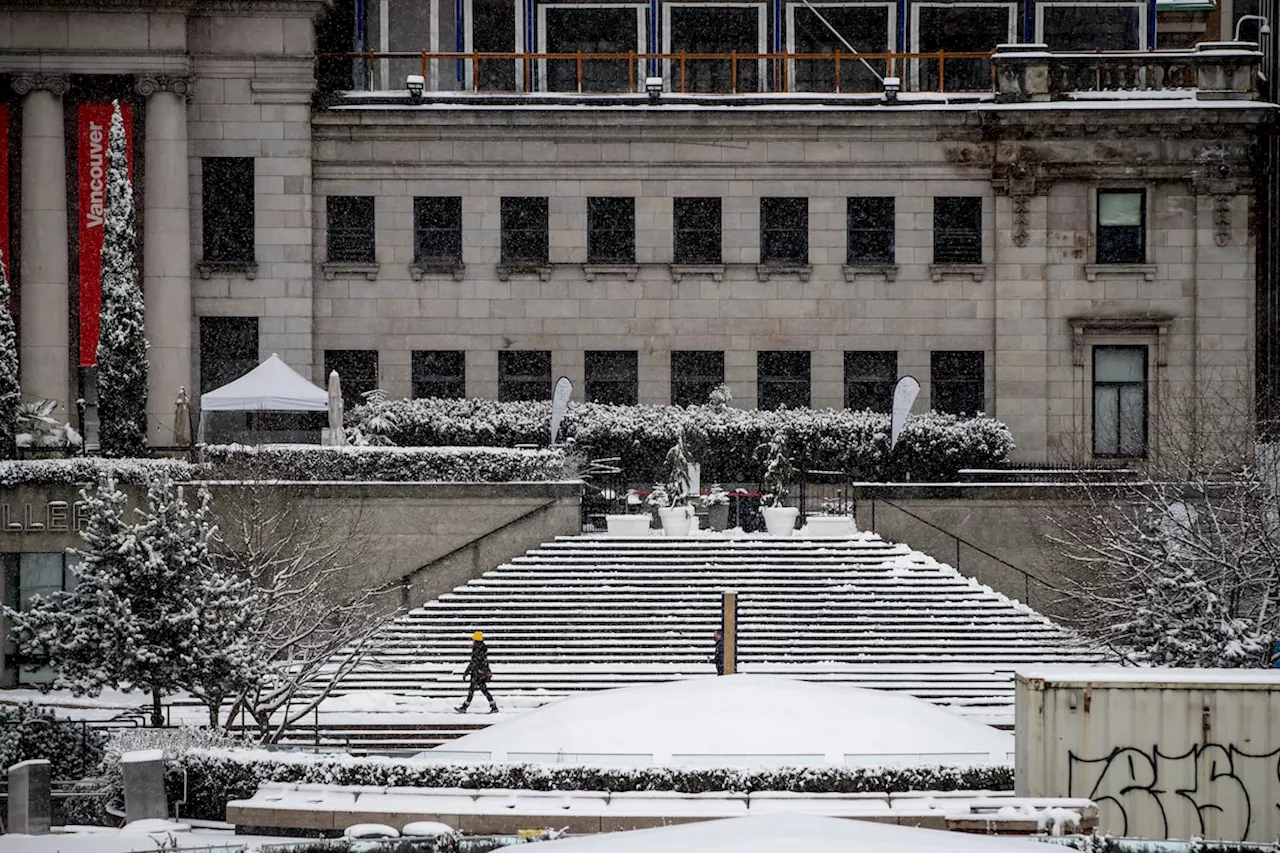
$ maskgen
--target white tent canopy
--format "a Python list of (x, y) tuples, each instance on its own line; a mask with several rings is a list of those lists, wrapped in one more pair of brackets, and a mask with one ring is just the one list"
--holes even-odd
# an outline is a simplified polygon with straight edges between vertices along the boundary
[(225, 411), (327, 411), (329, 404), (328, 393), (304, 378), (273, 353), (268, 359), (249, 372), (226, 385), (201, 395), (201, 412)]

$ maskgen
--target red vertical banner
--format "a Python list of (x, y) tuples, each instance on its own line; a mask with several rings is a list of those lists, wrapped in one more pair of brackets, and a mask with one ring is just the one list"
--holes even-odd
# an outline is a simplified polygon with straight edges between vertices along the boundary
[(9, 116), (7, 104), (0, 104), (0, 249), (5, 267), (11, 282), (14, 276), (10, 250), (10, 218), (9, 131)]
[[(113, 109), (110, 103), (79, 104), (77, 127), (77, 158), (79, 274), (80, 367), (95, 365), (100, 322), (103, 228), (106, 209), (109, 135)], [(129, 105), (122, 105), (127, 154), (132, 175), (133, 155), (132, 114)]]

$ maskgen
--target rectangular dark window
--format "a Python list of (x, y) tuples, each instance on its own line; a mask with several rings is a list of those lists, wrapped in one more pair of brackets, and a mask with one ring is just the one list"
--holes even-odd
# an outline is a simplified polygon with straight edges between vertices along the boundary
[(712, 390), (724, 382), (724, 351), (680, 351), (671, 352), (670, 378), (671, 382), (671, 404), (678, 406), (702, 405), (707, 403)]
[(757, 405), (759, 409), (806, 408), (810, 406), (810, 351), (762, 351), (757, 353), (757, 366), (758, 386)]
[(547, 351), (502, 350), (498, 352), (498, 388), (499, 402), (526, 400), (542, 401), (551, 399), (553, 391), (552, 378), (551, 353)]
[(931, 408), (939, 412), (960, 415), (976, 415), (985, 409), (985, 386), (984, 355), (983, 351), (936, 351), (931, 353)]
[(1096, 456), (1140, 457), (1145, 455), (1147, 446), (1147, 346), (1094, 346), (1093, 351), (1093, 449)]
[(364, 403), (366, 394), (377, 389), (378, 385), (379, 358), (377, 350), (324, 350), (324, 376), (326, 381), (331, 372), (338, 371), (342, 392), (344, 408), (348, 410)]
[(630, 264), (635, 262), (635, 203), (633, 198), (617, 197), (595, 197), (587, 199), (587, 261), (593, 264)]
[(201, 394), (214, 390), (244, 375), (259, 364), (259, 321), (257, 317), (200, 317), (199, 322), (199, 340), (200, 386)]
[(457, 264), (462, 262), (462, 220), (461, 199), (457, 197), (415, 197), (414, 202), (414, 262), (418, 264)]
[(638, 355), (636, 351), (585, 351), (584, 356), (584, 393), (587, 401), (620, 405), (636, 405), (638, 398)]
[(548, 228), (548, 200), (544, 197), (503, 197), (501, 201), (501, 260), (503, 264), (518, 265), (522, 264), (537, 265), (547, 265), (549, 257)]
[[(1042, 34), (1036, 41), (1046, 44), (1050, 50), (1063, 52), (1140, 50), (1143, 39), (1140, 8), (1136, 5), (1111, 3), (1071, 4), (1047, 4), (1037, 4), (1037, 12)], [(1233, 7), (1239, 21), (1240, 6), (1237, 2)]]
[(891, 197), (852, 197), (847, 199), (847, 264), (854, 265), (890, 264), (895, 263), (895, 200)]
[(202, 258), (205, 262), (238, 263), (252, 263), (255, 258), (255, 217), (254, 159), (250, 157), (202, 157), (202, 225), (203, 237)]
[(807, 264), (809, 256), (808, 221), (808, 198), (775, 198), (767, 197), (761, 199), (761, 262), (779, 264)]
[(721, 198), (675, 198), (673, 202), (674, 224), (674, 262), (680, 264), (720, 264), (722, 260), (722, 215)]
[(934, 199), (934, 264), (982, 264), (982, 197), (940, 197)]
[[(3, 604), (19, 612), (30, 610), (33, 598), (39, 596), (47, 599), (58, 593), (73, 590), (78, 582), (77, 570), (82, 559), (76, 552), (27, 552), (0, 555), (4, 583)], [(7, 638), (4, 645), (5, 655), (3, 683), (7, 689), (23, 685), (48, 685), (56, 675), (42, 656), (22, 656), (12, 638)]]
[(374, 196), (327, 196), (327, 258), (328, 262), (375, 263), (375, 233)]
[(897, 382), (897, 351), (845, 351), (844, 356), (844, 408), (857, 411), (868, 410), (884, 413), (891, 413), (894, 389)]
[(412, 351), (411, 365), (412, 397), (417, 398), (433, 397), (459, 399), (465, 398), (465, 355), (464, 351), (444, 350)]
[(1145, 216), (1145, 190), (1099, 190), (1097, 197), (1097, 260), (1098, 264), (1119, 263), (1146, 263)]

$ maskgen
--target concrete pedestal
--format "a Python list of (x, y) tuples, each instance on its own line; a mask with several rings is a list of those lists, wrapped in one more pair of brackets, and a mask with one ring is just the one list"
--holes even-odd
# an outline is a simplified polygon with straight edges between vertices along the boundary
[(49, 761), (41, 759), (21, 762), (8, 768), (8, 820), (6, 828), (8, 833), (34, 835), (50, 833), (51, 823), (51, 766)]
[(161, 750), (143, 750), (126, 753), (120, 760), (124, 780), (126, 822), (148, 819), (169, 819), (164, 781), (164, 762)]

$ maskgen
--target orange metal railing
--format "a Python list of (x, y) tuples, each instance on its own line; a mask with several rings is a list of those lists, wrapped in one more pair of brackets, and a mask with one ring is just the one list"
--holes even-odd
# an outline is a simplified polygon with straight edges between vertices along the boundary
[[(872, 53), (694, 53), (685, 51), (665, 53), (595, 53), (577, 52), (535, 53), (423, 52), (318, 53), (317, 60), (348, 60), (363, 66), (369, 90), (374, 90), (380, 63), (417, 60), (418, 71), (434, 91), (510, 92), (574, 91), (585, 94), (608, 93), (640, 93), (644, 91), (643, 64), (657, 63), (667, 91), (681, 93), (731, 94), (792, 92), (849, 94), (884, 92), (880, 77), (900, 77), (902, 91), (993, 92), (995, 75), (990, 52)], [(606, 88), (594, 88), (599, 77), (588, 73), (590, 63), (626, 63), (625, 88), (616, 83)], [(691, 71), (698, 63), (728, 63), (728, 80), (716, 81), (710, 89), (690, 83)], [(573, 63), (575, 87), (571, 89), (548, 89), (548, 63)], [(830, 63), (830, 88), (816, 88), (817, 66), (797, 82), (796, 63)], [(522, 73), (503, 75), (503, 86), (488, 85), (481, 63), (501, 63)], [(869, 65), (875, 71), (856, 75), (864, 82), (846, 81), (844, 71), (852, 65), (866, 71)], [(963, 68), (948, 82), (948, 62)], [(387, 80), (389, 90), (403, 89), (403, 80)], [(450, 63), (455, 67), (441, 74)]]

